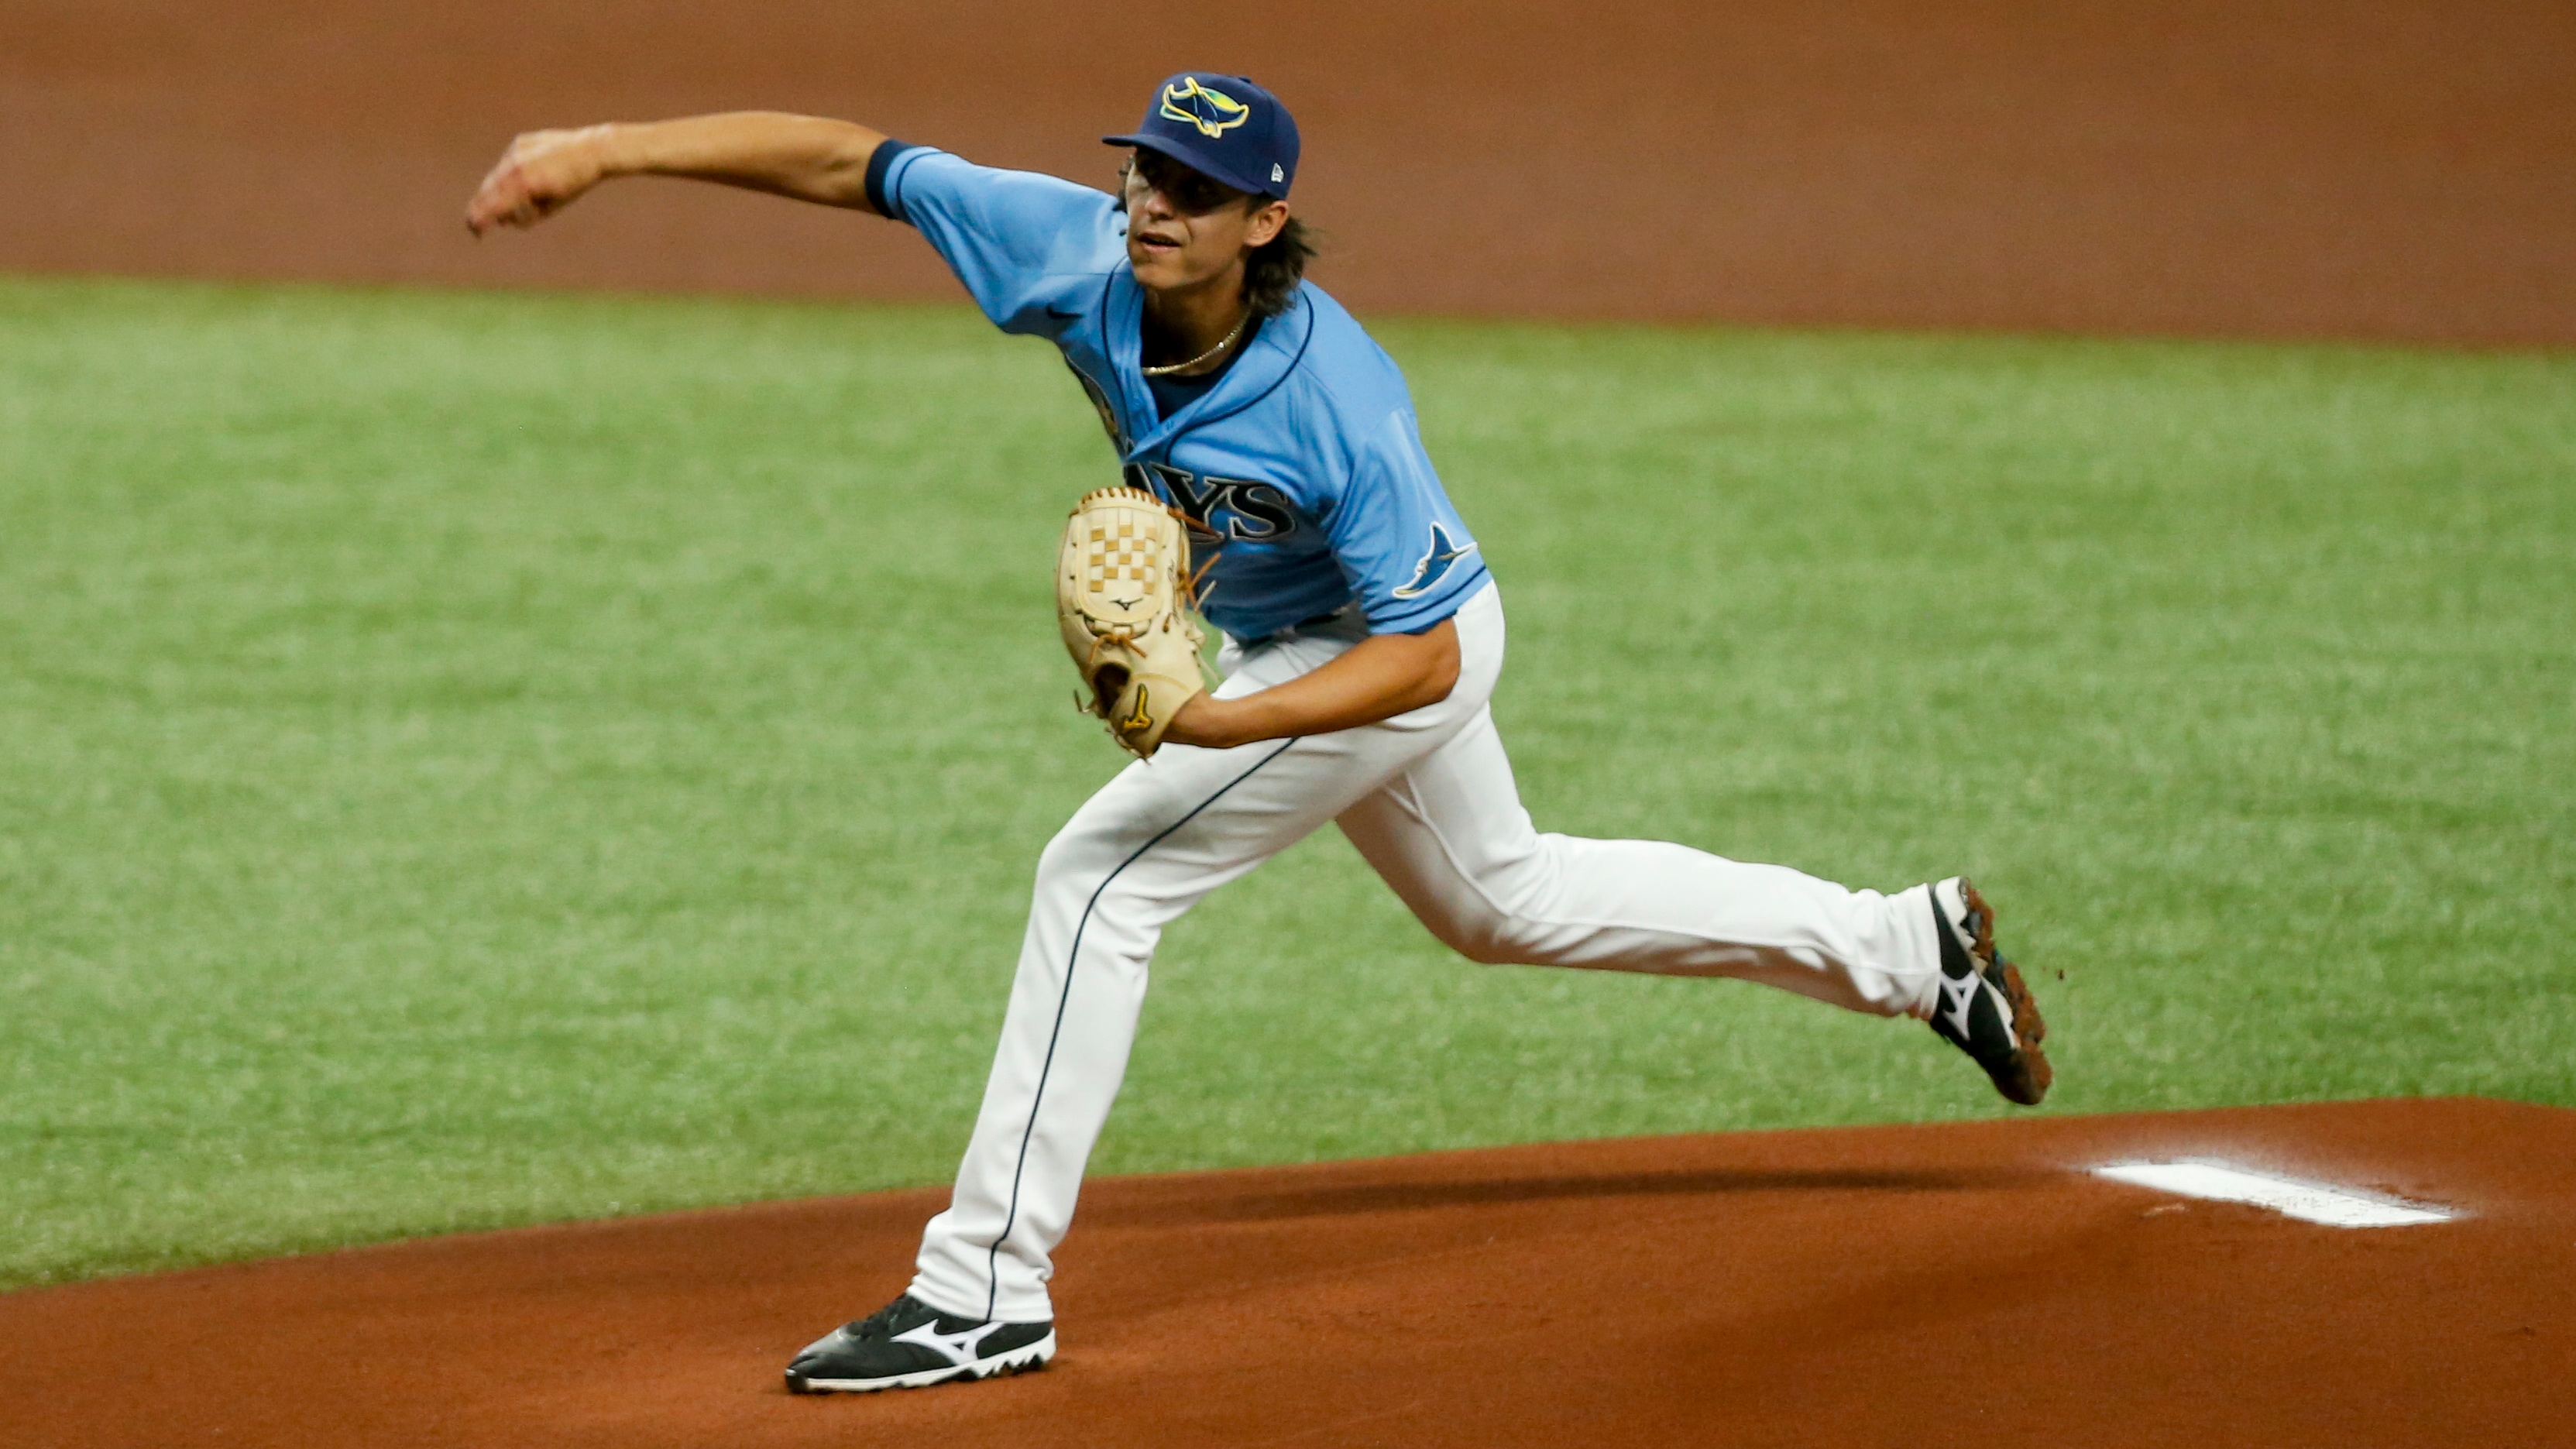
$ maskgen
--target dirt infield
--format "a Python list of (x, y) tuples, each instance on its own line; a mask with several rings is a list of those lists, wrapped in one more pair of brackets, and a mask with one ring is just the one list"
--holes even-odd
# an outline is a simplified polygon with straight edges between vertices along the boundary
[(633, 185), (587, 203), (539, 236), (474, 247), (458, 225), (463, 197), (511, 132), (535, 126), (759, 105), (848, 115), (985, 160), (1105, 179), (1099, 132), (1131, 124), (1149, 83), (1182, 66), (1233, 67), (1271, 83), (1298, 108), (1309, 142), (1298, 202), (1337, 239), (1318, 278), (1361, 309), (2570, 344), (2576, 327), (2576, 7), (2540, 0), (2290, 0), (2069, 6), (2044, 0), (1838, 0), (1796, 7), (1721, 0), (1372, 4), (1349, 0), (1158, 10), (1149, 21), (1063, 0), (962, 0), (904, 7), (819, 0), (398, 0), (356, 7), (301, 0), (0, 0), (0, 268), (952, 298), (954, 288), (918, 241), (876, 222), (668, 184)]
[[(11, 1445), (1084, 1445), (1995, 1444), (2259, 1446), (2567, 1444), (2576, 1336), (2576, 1112), (2478, 1098), (1601, 1142), (1093, 1183), (1061, 1262), (1061, 1356), (1050, 1372), (998, 1383), (863, 1397), (790, 1398), (778, 1371), (795, 1346), (896, 1291), (935, 1193), (911, 1192), (458, 1238), (0, 1296), (0, 1419)], [(2456, 1206), (2468, 1216), (2433, 1226), (2350, 1231), (2102, 1182), (2079, 1169), (2136, 1155), (2206, 1157)]]

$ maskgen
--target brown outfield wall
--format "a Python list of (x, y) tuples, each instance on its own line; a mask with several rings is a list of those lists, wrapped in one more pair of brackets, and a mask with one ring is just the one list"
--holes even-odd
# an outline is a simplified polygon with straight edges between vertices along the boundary
[[(1005, 1381), (863, 1397), (788, 1397), (779, 1370), (804, 1341), (898, 1292), (937, 1192), (916, 1191), (446, 1239), (0, 1296), (0, 1439), (17, 1449), (217, 1445), (404, 1446), (1100, 1446), (1378, 1445), (1436, 1449), (1566, 1445), (1931, 1446), (2500, 1449), (2576, 1443), (2576, 1111), (2464, 1099), (1592, 1142), (1090, 1183), (1056, 1283), (1061, 1355), (1048, 1372)], [(2203, 1158), (2442, 1203), (2468, 1215), (2436, 1225), (2348, 1230), (2105, 1182), (2084, 1168), (2137, 1157)]]
[(760, 105), (847, 115), (987, 161), (1105, 179), (1110, 161), (1091, 137), (1131, 123), (1152, 80), (1187, 65), (1249, 71), (1297, 106), (1310, 146), (1299, 201), (1339, 242), (1319, 278), (1362, 310), (2388, 338), (2515, 344), (2576, 343), (2576, 5), (2493, 0), (2193, 0), (2131, 5), (2024, 0), (1379, 5), (1337, 0), (1121, 11), (1060, 0), (964, 0), (900, 6), (800, 0), (0, 0), (0, 268), (909, 297), (956, 295), (919, 242), (880, 223), (663, 183), (634, 184), (587, 203), (539, 236), (472, 246), (457, 223), (464, 195), (512, 131), (542, 125)]

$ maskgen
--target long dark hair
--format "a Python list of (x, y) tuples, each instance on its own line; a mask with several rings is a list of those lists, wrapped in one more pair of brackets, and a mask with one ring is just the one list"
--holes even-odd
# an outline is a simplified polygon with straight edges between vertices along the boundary
[[(1318, 236), (1302, 219), (1292, 213), (1276, 237), (1251, 251), (1245, 263), (1244, 296), (1252, 313), (1265, 318), (1279, 315), (1291, 307), (1309, 261), (1318, 254)], [(1255, 197), (1250, 204), (1266, 204), (1266, 198)]]

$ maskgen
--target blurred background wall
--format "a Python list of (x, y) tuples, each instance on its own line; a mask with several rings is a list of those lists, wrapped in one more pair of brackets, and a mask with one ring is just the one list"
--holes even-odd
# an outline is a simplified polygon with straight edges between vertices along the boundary
[(2472, 0), (2196, 0), (2124, 5), (2068, 0), (1364, 4), (1351, 0), (1122, 9), (1054, 0), (947, 0), (939, 5), (765, 0), (0, 0), (0, 269), (893, 297), (956, 296), (935, 259), (908, 232), (868, 219), (662, 181), (612, 187), (535, 235), (472, 243), (459, 223), (466, 193), (520, 128), (758, 105), (843, 115), (980, 159), (1107, 183), (1115, 159), (1092, 138), (1133, 122), (1153, 81), (1184, 66), (1252, 73), (1297, 108), (1308, 145), (1297, 201), (1334, 241), (1318, 279), (1363, 310), (2564, 344), (2576, 340), (2576, 4)]

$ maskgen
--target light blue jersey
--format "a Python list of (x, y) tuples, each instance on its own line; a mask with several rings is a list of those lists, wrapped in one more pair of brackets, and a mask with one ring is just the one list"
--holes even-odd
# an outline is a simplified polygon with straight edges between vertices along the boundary
[(914, 225), (950, 265), (986, 315), (1004, 331), (1054, 341), (1096, 404), (1130, 483), (1151, 490), (1191, 518), (1198, 557), (1217, 551), (1200, 604), (1212, 623), (1239, 641), (1255, 641), (1359, 602), (1372, 633), (1419, 632), (1453, 615), (1489, 575), (1426, 454), (1402, 372), (1338, 303), (1309, 283), (1286, 312), (1267, 320), (1213, 387), (1163, 418), (1140, 370), (1143, 295), (1125, 255), (1125, 218), (1108, 194), (1053, 177), (980, 167), (936, 150), (887, 145), (870, 169), (870, 196), (887, 215)]

